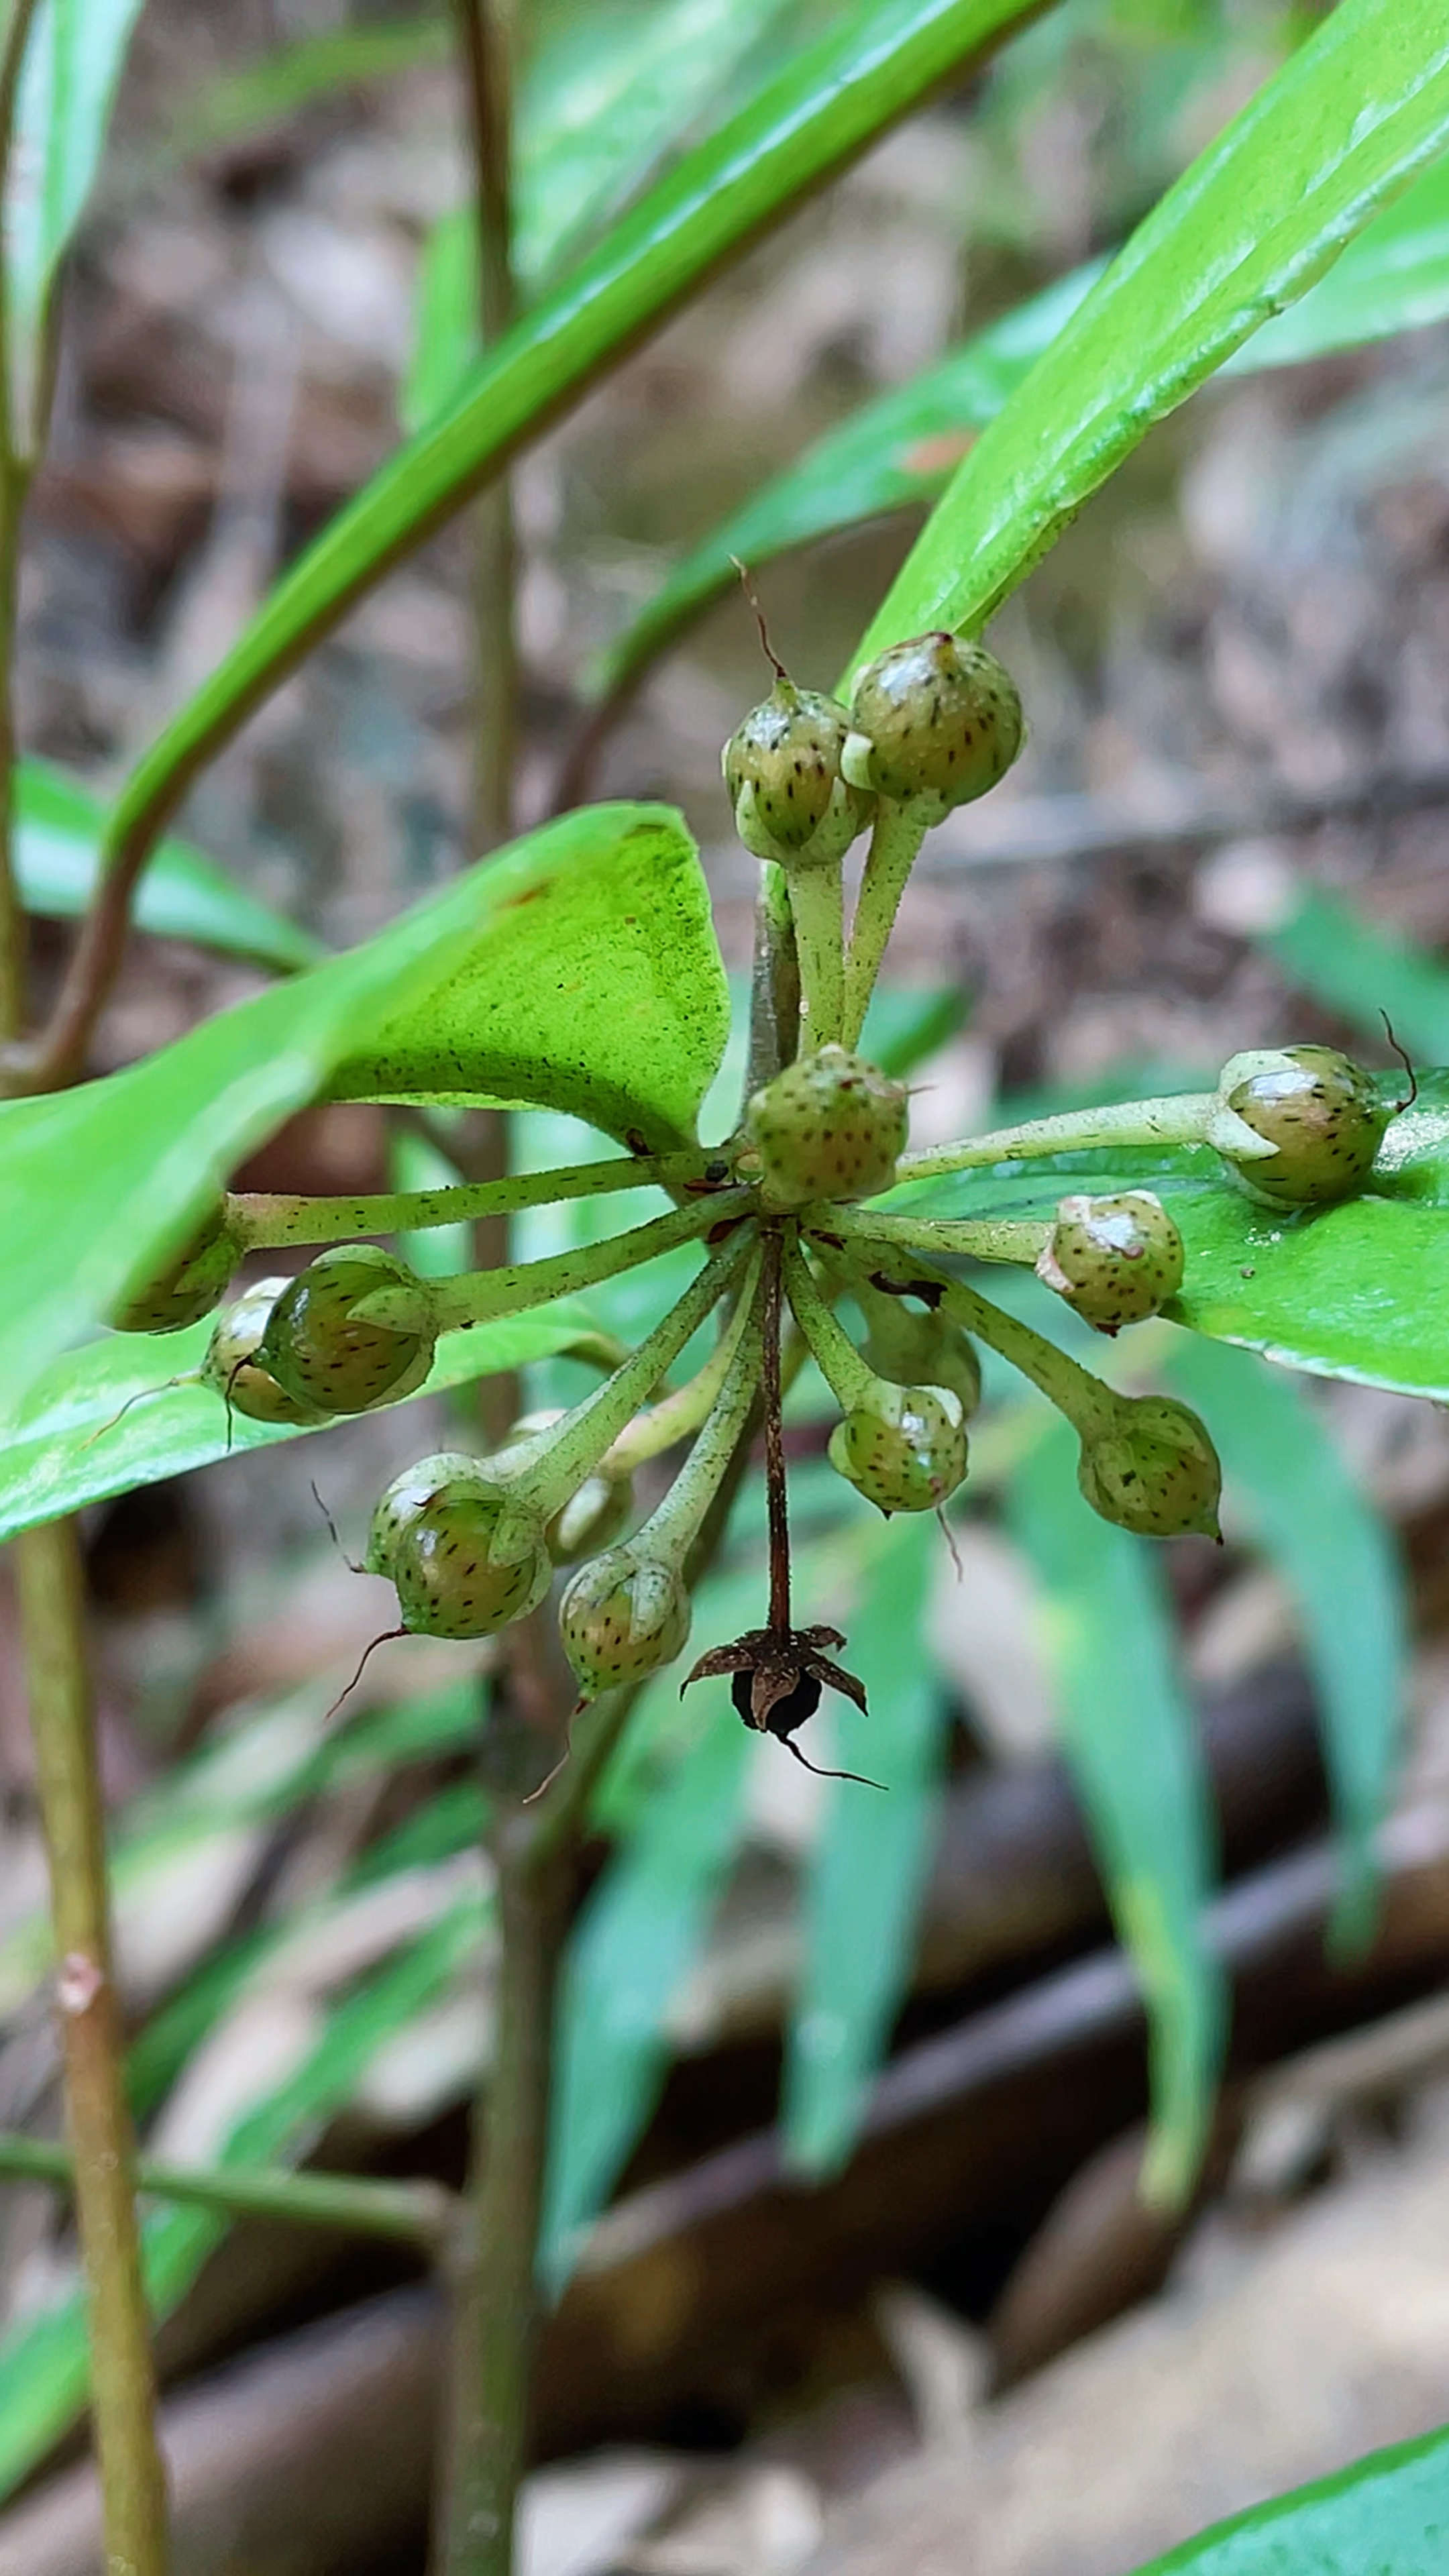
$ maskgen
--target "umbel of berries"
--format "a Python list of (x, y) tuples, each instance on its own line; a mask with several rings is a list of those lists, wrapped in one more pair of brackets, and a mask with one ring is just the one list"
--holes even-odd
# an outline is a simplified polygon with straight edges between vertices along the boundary
[(214, 1309), (227, 1286), (239, 1258), (237, 1245), (226, 1226), (221, 1208), (212, 1212), (160, 1274), (131, 1296), (111, 1318), (117, 1330), (167, 1332), (192, 1325)]
[(258, 1351), (260, 1362), (289, 1394), (332, 1415), (361, 1413), (378, 1404), (406, 1396), (422, 1385), (431, 1368), (434, 1346), (433, 1332), (372, 1321), (358, 1311), (378, 1291), (394, 1287), (419, 1294), (421, 1285), (402, 1263), (376, 1245), (354, 1244), (333, 1247), (319, 1254), (276, 1301)]
[(1108, 1335), (1157, 1313), (1181, 1288), (1184, 1270), (1184, 1248), (1177, 1227), (1154, 1193), (1131, 1191), (1109, 1196), (1074, 1195), (1061, 1200), (1052, 1232), (1035, 1265), (1037, 1277), (1066, 1300), (1094, 1328)]
[(290, 1394), (257, 1358), (276, 1301), (291, 1285), (286, 1277), (272, 1277), (255, 1282), (217, 1320), (201, 1366), (201, 1380), (223, 1396), (232, 1409), (246, 1417), (268, 1423), (315, 1426), (329, 1419), (327, 1412)]
[(911, 803), (929, 824), (991, 789), (1016, 759), (1025, 735), (1019, 695), (1009, 674), (984, 646), (939, 629), (888, 648), (860, 674), (851, 704), (851, 729), (841, 760), (846, 779), (896, 802)]
[(799, 689), (782, 673), (768, 698), (752, 709), (725, 747), (721, 762), (739, 836), (752, 855), (787, 866), (838, 860), (869, 819), (871, 799), (842, 778), (840, 762), (851, 722), (844, 708), (827, 696)]
[[(1231, 1058), (1220, 1076), (1217, 1094), (1218, 1116), (1209, 1122), (1207, 1135), (1252, 1197), (1288, 1207), (1328, 1204), (1354, 1195), (1366, 1182), (1393, 1111), (1380, 1100), (1372, 1075), (1336, 1049), (1303, 1044), (1287, 1049), (1249, 1051)], [(1234, 1153), (1233, 1123), (1240, 1121), (1276, 1150), (1269, 1156), (1248, 1158)]]
[(627, 1545), (612, 1549), (581, 1567), (566, 1585), (558, 1611), (563, 1648), (587, 1701), (612, 1688), (634, 1684), (678, 1658), (688, 1639), (693, 1611), (686, 1586), (675, 1566)]
[(908, 1129), (908, 1091), (862, 1058), (832, 1043), (788, 1066), (750, 1100), (745, 1121), (749, 1153), (739, 1166), (742, 1176), (755, 1164), (760, 1174), (762, 1205), (771, 1212), (795, 1209), (816, 1200), (851, 1200), (870, 1196), (891, 1186)]
[(1218, 1539), (1221, 1465), (1206, 1427), (1189, 1408), (1168, 1397), (1148, 1396), (1122, 1400), (1110, 1424), (1097, 1436), (1083, 1442), (1077, 1477), (1083, 1496), (1101, 1517), (1142, 1537), (1164, 1538), (1195, 1533)]
[(408, 1632), (457, 1640), (482, 1638), (526, 1615), (543, 1599), (553, 1571), (541, 1520), (485, 1477), (476, 1462), (457, 1453), (440, 1453), (409, 1468), (385, 1490), (374, 1510), (365, 1562), (367, 1571), (389, 1577), (397, 1590), (401, 1625)]
[(937, 1509), (962, 1482), (967, 1470), (968, 1446), (961, 1400), (946, 1387), (898, 1386), (876, 1379), (832, 1432), (828, 1447), (830, 1464), (885, 1515)]

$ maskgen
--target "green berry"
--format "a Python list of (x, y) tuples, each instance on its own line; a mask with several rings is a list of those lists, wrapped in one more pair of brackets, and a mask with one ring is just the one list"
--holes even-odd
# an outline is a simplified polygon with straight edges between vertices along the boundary
[(489, 1486), (477, 1460), (443, 1452), (406, 1471), (388, 1487), (374, 1510), (366, 1559), (367, 1570), (388, 1575), (397, 1589), (402, 1626), (410, 1632), (451, 1639), (476, 1639), (494, 1632), (534, 1609), (546, 1594), (553, 1570), (541, 1523), (497, 1486)]
[(331, 1247), (314, 1259), (277, 1300), (257, 1355), (287, 1393), (332, 1415), (361, 1413), (378, 1404), (410, 1394), (424, 1383), (432, 1364), (435, 1337), (427, 1330), (401, 1329), (360, 1319), (354, 1310), (383, 1287), (420, 1287), (407, 1267), (380, 1248), (366, 1243)]
[(1112, 1430), (1083, 1446), (1077, 1478), (1084, 1498), (1101, 1517), (1140, 1536), (1159, 1538), (1196, 1533), (1219, 1539), (1218, 1506), (1221, 1488), (1221, 1466), (1206, 1427), (1190, 1409), (1168, 1397), (1148, 1396), (1124, 1400)]
[(754, 856), (787, 866), (821, 856), (837, 860), (868, 819), (870, 799), (841, 778), (840, 757), (851, 723), (844, 708), (828, 697), (799, 689), (782, 677), (767, 699), (749, 713), (724, 749), (723, 770), (739, 836)]
[(918, 1385), (897, 1387), (879, 1380), (871, 1396), (836, 1425), (827, 1448), (831, 1465), (883, 1513), (928, 1511), (938, 1508), (961, 1483), (967, 1471), (968, 1447), (961, 1402), (947, 1387)]
[(579, 1568), (564, 1590), (559, 1611), (560, 1637), (584, 1698), (591, 1699), (611, 1688), (637, 1683), (677, 1658), (688, 1640), (693, 1610), (687, 1589), (673, 1566), (619, 1546)]
[[(749, 1101), (745, 1125), (754, 1164), (760, 1172), (763, 1204), (770, 1210), (792, 1209), (817, 1200), (851, 1200), (870, 1196), (891, 1186), (908, 1130), (908, 1091), (863, 1059), (832, 1043), (783, 1070)], [(743, 1176), (752, 1166), (748, 1158), (739, 1167)]]
[(202, 1381), (224, 1396), (235, 1412), (262, 1422), (315, 1426), (330, 1419), (326, 1412), (291, 1395), (255, 1357), (265, 1334), (275, 1302), (291, 1283), (284, 1276), (256, 1281), (217, 1320), (201, 1366)]
[(898, 802), (930, 801), (932, 822), (991, 789), (1016, 759), (1024, 737), (1020, 698), (1010, 675), (986, 648), (941, 629), (889, 647), (860, 675), (851, 705), (851, 732), (841, 760), (846, 778)]
[[(1393, 1110), (1380, 1100), (1373, 1077), (1340, 1051), (1315, 1044), (1249, 1052), (1231, 1058), (1220, 1076), (1217, 1097), (1220, 1112), (1227, 1112), (1207, 1132), (1235, 1175), (1255, 1198), (1280, 1206), (1326, 1205), (1355, 1195), (1366, 1182)], [(1277, 1149), (1269, 1156), (1234, 1155), (1229, 1121), (1240, 1121)]]
[(160, 1332), (178, 1330), (195, 1323), (215, 1308), (238, 1262), (238, 1247), (226, 1228), (223, 1209), (219, 1205), (198, 1227), (166, 1268), (125, 1302), (110, 1319), (117, 1330)]
[(981, 1394), (981, 1367), (975, 1348), (963, 1331), (938, 1312), (919, 1312), (894, 1299), (881, 1296), (870, 1300), (870, 1328), (861, 1347), (862, 1357), (878, 1376), (900, 1385), (921, 1384), (948, 1389), (957, 1397), (967, 1420), (978, 1410)]
[(1178, 1229), (1154, 1193), (1130, 1190), (1110, 1197), (1070, 1196), (1060, 1202), (1052, 1233), (1036, 1264), (1036, 1275), (1071, 1305), (1094, 1328), (1108, 1335), (1157, 1313), (1181, 1288), (1184, 1270), (1184, 1249)]

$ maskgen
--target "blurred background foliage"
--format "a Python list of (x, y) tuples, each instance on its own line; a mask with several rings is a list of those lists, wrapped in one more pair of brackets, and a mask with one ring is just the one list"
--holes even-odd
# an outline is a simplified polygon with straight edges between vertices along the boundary
[[(724, 1686), (650, 1685), (599, 1791), (563, 1997), (546, 2212), (545, 2452), (654, 2444), (635, 2520), (675, 2512), (677, 2556), (535, 2554), (535, 2568), (803, 2566), (823, 2503), (911, 2450), (988, 2351), (1005, 2381), (1161, 2278), (1188, 2222), (1179, 2197), (1205, 2147), (1214, 2191), (1263, 2069), (1439, 1987), (1449, 1958), (1448, 1438), (1439, 1406), (1295, 1376), (1161, 1325), (1133, 1334), (1111, 1367), (1201, 1406), (1225, 1457), (1227, 1546), (1149, 1551), (1080, 1506), (1052, 1416), (993, 1375), (953, 1527), (877, 1520), (822, 1464), (828, 1400), (806, 1368), (788, 1416), (803, 1598), (847, 1629), (872, 1712), (819, 1721), (812, 1749), (887, 1786), (813, 1783), (736, 1724)], [(1208, 1079), (1236, 1048), (1311, 1036), (1384, 1058), (1382, 1007), (1413, 1054), (1446, 1057), (1449, 552), (1449, 187), (1436, 167), (1307, 303), (1145, 443), (996, 623), (1031, 716), (1032, 748), (999, 796), (932, 836), (866, 1045), (915, 1084), (917, 1142), (987, 1117)], [(732, 544), (758, 562), (775, 644), (802, 680), (828, 686), (950, 468), (1102, 257), (1321, 15), (1253, 0), (1066, 0), (980, 78), (942, 97), (671, 323), (517, 468), (526, 820), (559, 782), (678, 801), (704, 846), (728, 963), (747, 965), (752, 868), (730, 840), (717, 749), (763, 678), (752, 620), (720, 575)], [(20, 634), (21, 858), (42, 993), (62, 954), (45, 924), (80, 904), (106, 791), (216, 660), (285, 562), (409, 430), (438, 415), (473, 362), (465, 154), (445, 20), (307, 0), (155, 1), (138, 19), (96, 193), (71, 258), (51, 448), (31, 505)], [(470, 1753), (488, 1676), (475, 1649), (387, 1647), (339, 1716), (331, 1706), (385, 1600), (330, 1540), (311, 1483), (356, 1551), (371, 1493), (424, 1442), (413, 1407), (95, 1501), (86, 1518), (136, 2105), (149, 2151), (191, 2163), (306, 2162), (459, 2181), (467, 2094), (488, 2047), (492, 1930)], [(147, 880), (138, 942), (101, 1034), (112, 1066), (382, 919), (470, 855), (470, 548), (455, 525), (360, 606), (203, 779)], [(521, 32), (517, 258), (529, 294), (832, 11), (787, 0), (536, 1)], [(413, 2252), (158, 2205), (146, 2233), (168, 2380), (284, 2365), (340, 2386), (338, 2319), (391, 2319), (397, 2407), (364, 2528), (285, 2562), (307, 2576), (420, 2566), (433, 2317)], [(84, 2393), (84, 2341), (64, 2208), (29, 2184), (0, 2203), (0, 2493), (64, 2462)], [(38, 1850), (14, 1655), (0, 1677), (0, 2127), (55, 2124)], [(243, 1176), (248, 1186), (359, 1191), (469, 1168), (470, 1121), (331, 1107), (297, 1119)], [(507, 1346), (531, 1405), (569, 1402), (592, 1381), (569, 1338), (639, 1332), (671, 1291), (652, 1269), (591, 1294), (554, 1335)], [(1105, 2172), (1149, 2100), (1130, 1978), (1104, 1947), (1110, 1926), (1133, 1952), (1151, 2017), (1150, 2210), (1136, 2204), (1137, 2139), (1087, 2259), (1052, 2258), (1052, 2203)], [(695, 1618), (700, 1642), (751, 1620), (763, 1586), (759, 1488), (747, 1484)], [(698, 2494), (658, 2462), (738, 2449), (723, 2537), (687, 2555)], [(103, 1354), (85, 1430), (178, 1365), (175, 1340)], [(521, 1219), (520, 1258), (630, 1220), (629, 1198)], [(514, 1120), (521, 1167), (595, 1150), (566, 1120)], [(1335, 2166), (1324, 2122), (1269, 2177), (1276, 2208)], [(481, 1436), (478, 1388), (427, 1400), (438, 1445)], [(1174, 2536), (1124, 2508), (1105, 2567)], [(773, 2558), (747, 2500), (777, 2475)], [(338, 2475), (322, 2434), (296, 2488)], [(718, 1094), (728, 1124), (743, 1058), (738, 1038)]]

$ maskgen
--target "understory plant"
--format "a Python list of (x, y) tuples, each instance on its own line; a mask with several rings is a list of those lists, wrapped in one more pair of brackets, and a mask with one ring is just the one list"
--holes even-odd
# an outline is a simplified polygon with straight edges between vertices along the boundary
[[(452, 2254), (458, 2308), (436, 2550), (444, 2576), (506, 2576), (527, 2441), (558, 1985), (590, 1805), (646, 1684), (724, 1680), (742, 1725), (870, 1800), (880, 1772), (815, 1761), (809, 1729), (827, 1693), (859, 1714), (869, 1696), (793, 1556), (782, 1408), (801, 1377), (826, 1390), (828, 1470), (888, 1520), (941, 1516), (966, 1482), (984, 1356), (1032, 1389), (1041, 1459), (1097, 1522), (1144, 1542), (1217, 1532), (1221, 1474), (1210, 1403), (1131, 1384), (1116, 1338), (1159, 1317), (1213, 1342), (1442, 1399), (1449, 1391), (1449, 1073), (1368, 1068), (1295, 1032), (1232, 1057), (1204, 1090), (1055, 1112), (913, 1151), (908, 1083), (871, 1055), (868, 1020), (901, 898), (926, 836), (1001, 781), (1024, 749), (1032, 711), (981, 634), (995, 611), (1143, 434), (1288, 307), (1329, 293), (1337, 254), (1395, 221), (1449, 135), (1449, 37), (1431, 0), (1341, 0), (1045, 332), (965, 456), (839, 681), (783, 668), (721, 749), (725, 794), (760, 875), (746, 1073), (738, 1098), (700, 1124), (727, 1046), (729, 996), (695, 844), (678, 814), (649, 803), (570, 804), (349, 953), (306, 965), (270, 932), (286, 980), (116, 1075), (86, 1078), (136, 902), (187, 855), (161, 840), (194, 778), (363, 593), (477, 495), (484, 806), (504, 837), (513, 659), (508, 463), (716, 269), (946, 81), (958, 84), (1038, 12), (1009, 0), (866, 0), (792, 48), (783, 11), (716, 11), (705, 78), (668, 9), (610, 101), (617, 130), (572, 233), (517, 193), (504, 36), (487, 0), (458, 0), (478, 175), (477, 206), (429, 255), (441, 312), (467, 306), (458, 380), (440, 363), (415, 434), (299, 557), (95, 824), (91, 898), (50, 1012), (32, 1013), (17, 853), (53, 784), (15, 765), (0, 864), (0, 1178), (7, 1229), (0, 1358), (11, 1431), (4, 1528), (16, 1536), (91, 2334), (91, 2392), (113, 2569), (157, 2576), (168, 2555), (73, 1523), (81, 1504), (186, 1466), (575, 1351), (595, 1380), (570, 1408), (416, 1460), (372, 1502), (364, 1564), (394, 1587), (393, 1635), (504, 1640), (477, 1745), (501, 1941), (495, 2040), (467, 2202), (412, 2229)], [(0, 50), (0, 152), (11, 155), (0, 337), (0, 620), (11, 633), (20, 511), (45, 438), (60, 260), (93, 172), (132, 8), (13, 0)], [(236, 1192), (237, 1166), (296, 1109), (319, 1100), (568, 1112), (611, 1149), (588, 1160), (347, 1200)], [(404, 1251), (441, 1226), (506, 1224), (578, 1202), (589, 1221), (564, 1248), (441, 1276)], [(768, 1547), (760, 1595), (729, 1633), (694, 1607), (733, 1508), (761, 1513)], [(1193, 2106), (1159, 2117), (1145, 2187), (1180, 2196), (1193, 2180), (1216, 2044), (1210, 2010), (1195, 2041)], [(1170, 1925), (1117, 1873), (1118, 1917), (1161, 2032), (1183, 1956)], [(1384, 1735), (1358, 1784), (1340, 1934), (1363, 1937), (1391, 1746)], [(569, 775), (683, 614), (682, 592), (613, 657)], [(1288, 2566), (1323, 2566), (1321, 2498), (1281, 2517)], [(1446, 2472), (1439, 2465), (1366, 2472), (1410, 2517)], [(647, 1298), (624, 1333), (589, 1302), (637, 1270)], [(276, 1253), (278, 1274), (229, 1294), (244, 1259)], [(306, 2186), (272, 2175), (276, 2205), (306, 2220)], [(674, 45), (687, 114), (659, 98)]]

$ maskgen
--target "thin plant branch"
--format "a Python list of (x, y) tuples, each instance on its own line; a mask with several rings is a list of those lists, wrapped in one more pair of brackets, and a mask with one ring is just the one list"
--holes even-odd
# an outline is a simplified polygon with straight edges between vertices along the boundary
[(88, 2298), (92, 2405), (110, 2576), (164, 2576), (168, 2561), (165, 2482), (155, 2432), (155, 2382), (134, 2198), (134, 2147), (123, 2081), (122, 2031), (111, 1950), (104, 1828), (89, 1674), (85, 1661), (82, 1571), (74, 1523), (62, 1520), (27, 1532), (18, 1545), (19, 1586), (40, 1808), (49, 1864), (67, 2117), (74, 2157), (74, 2185)]
[[(456, 2215), (455, 2197), (442, 2186), (428, 2182), (372, 2181), (328, 2174), (259, 2168), (188, 2167), (142, 2156), (135, 2161), (134, 2176), (137, 2192), (169, 2202), (213, 2210), (229, 2217), (255, 2217), (412, 2245), (433, 2258), (441, 2255), (449, 2244)], [(19, 2134), (0, 2133), (0, 2179), (42, 2181), (68, 2189), (74, 2187), (75, 2157), (69, 2145)]]

